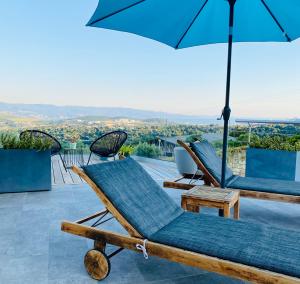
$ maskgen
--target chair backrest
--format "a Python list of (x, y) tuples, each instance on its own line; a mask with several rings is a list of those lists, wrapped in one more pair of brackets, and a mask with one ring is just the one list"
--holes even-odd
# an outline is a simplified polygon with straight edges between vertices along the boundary
[(28, 135), (34, 138), (39, 139), (51, 141), (52, 144), (50, 149), (51, 153), (51, 155), (54, 155), (59, 153), (61, 149), (61, 145), (59, 141), (56, 138), (45, 132), (37, 130), (26, 130), (22, 132), (21, 131), (19, 138), (20, 136), (20, 140), (25, 138)]
[[(191, 143), (191, 147), (193, 151), (200, 160), (205, 167), (210, 173), (217, 181), (219, 183), (221, 182), (221, 178), (222, 160), (217, 154), (214, 148), (209, 142), (205, 141), (201, 142), (199, 142)], [(233, 172), (230, 168), (226, 166), (226, 170), (225, 179), (227, 181), (233, 176)]]
[(105, 134), (98, 138), (91, 144), (90, 149), (91, 152), (102, 157), (112, 157), (116, 155), (126, 140), (127, 138), (127, 133), (123, 131), (114, 131)]
[[(83, 167), (85, 174), (97, 185), (97, 189), (93, 188), (97, 194), (97, 190), (104, 194), (117, 210), (132, 227), (142, 236), (147, 238), (172, 221), (177, 217), (183, 213), (183, 210), (175, 203), (137, 162), (130, 158), (111, 162), (89, 165)], [(101, 196), (99, 197), (105, 202)]]

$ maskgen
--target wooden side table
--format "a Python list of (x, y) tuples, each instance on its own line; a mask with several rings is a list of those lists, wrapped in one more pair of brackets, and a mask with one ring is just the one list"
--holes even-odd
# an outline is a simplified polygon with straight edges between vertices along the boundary
[(195, 212), (199, 212), (201, 206), (214, 208), (218, 208), (219, 210), (223, 210), (224, 214), (224, 217), (230, 217), (230, 209), (234, 206), (234, 218), (239, 220), (240, 195), (239, 191), (235, 190), (227, 189), (216, 188), (207, 186), (196, 186), (182, 194), (181, 205), (184, 210)]

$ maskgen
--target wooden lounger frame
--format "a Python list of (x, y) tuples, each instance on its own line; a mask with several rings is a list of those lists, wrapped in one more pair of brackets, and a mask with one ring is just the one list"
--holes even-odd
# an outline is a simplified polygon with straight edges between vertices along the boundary
[[(300, 203), (300, 195), (298, 196), (289, 195), (273, 193), (264, 192), (247, 190), (242, 189), (238, 189), (240, 192), (240, 196), (244, 197), (276, 201), (292, 203)], [(203, 179), (205, 184), (216, 187), (220, 187), (219, 183), (210, 173), (204, 165), (188, 145), (178, 139), (177, 143), (185, 149), (190, 155), (196, 164), (198, 168), (204, 175)], [(167, 188), (171, 188), (187, 190), (191, 189), (195, 185), (188, 183), (180, 183), (178, 179), (174, 181), (165, 181), (163, 186)]]
[[(61, 230), (68, 233), (95, 240), (95, 248), (86, 254), (85, 263), (87, 270), (91, 276), (99, 280), (103, 279), (109, 274), (109, 263), (108, 258), (114, 255), (123, 248), (140, 252), (135, 245), (143, 245), (144, 239), (120, 213), (103, 192), (84, 172), (76, 167), (72, 167), (73, 171), (76, 173), (89, 184), (106, 207), (106, 209), (89, 216), (73, 222), (63, 221), (61, 225)], [(156, 256), (180, 263), (200, 268), (209, 271), (232, 277), (257, 283), (277, 283), (279, 284), (300, 283), (300, 279), (277, 273), (217, 258), (173, 247), (150, 241), (147, 241), (146, 246), (148, 255)], [(125, 235), (85, 225), (83, 224), (106, 213), (110, 212), (127, 231), (130, 235)], [(107, 257), (104, 252), (105, 244), (112, 244), (121, 248)], [(98, 264), (104, 266), (100, 269)], [(101, 255), (95, 256), (97, 252)]]
[[(186, 190), (190, 189), (196, 185), (197, 185), (196, 182), (200, 180), (204, 180), (204, 177), (206, 177), (202, 174), (187, 174), (185, 173), (175, 179), (176, 180), (170, 181), (164, 181), (164, 187), (171, 188), (186, 189)], [(190, 180), (190, 182), (188, 183), (184, 183), (183, 180)]]

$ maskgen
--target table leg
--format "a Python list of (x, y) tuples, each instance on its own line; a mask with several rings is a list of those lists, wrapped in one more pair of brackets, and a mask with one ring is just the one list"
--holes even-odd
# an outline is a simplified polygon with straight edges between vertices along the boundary
[(229, 204), (225, 204), (227, 205), (224, 205), (224, 217), (229, 218), (230, 216), (230, 209)]
[(181, 201), (181, 205), (182, 209), (187, 210), (187, 200), (186, 199), (182, 197)]
[(187, 210), (191, 212), (194, 212), (199, 213), (200, 209), (199, 206), (193, 205), (189, 205), (188, 203), (187, 208)]
[(240, 204), (240, 200), (238, 199), (234, 206), (234, 217), (235, 219), (239, 219)]

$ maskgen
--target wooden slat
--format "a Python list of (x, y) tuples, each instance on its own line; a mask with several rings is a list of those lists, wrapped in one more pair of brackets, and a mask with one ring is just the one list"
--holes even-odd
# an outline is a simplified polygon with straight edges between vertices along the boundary
[(149, 167), (150, 168), (159, 172), (165, 176), (171, 178), (173, 178), (178, 175), (178, 173), (177, 169), (173, 168), (172, 167), (173, 162), (168, 162), (158, 161), (161, 163), (149, 163), (141, 162), (142, 165), (148, 165)]
[(64, 184), (65, 182), (63, 178), (63, 176), (59, 166), (59, 161), (54, 156), (53, 159), (53, 166), (54, 178), (55, 184)]
[(85, 183), (80, 177), (71, 170), (69, 170), (69, 172), (73, 182), (73, 184), (78, 184)]
[(150, 174), (153, 179), (158, 180), (164, 180), (165, 178), (165, 176), (159, 172), (155, 170), (154, 170), (147, 165), (143, 164), (142, 163), (143, 168)]
[[(169, 179), (171, 180), (176, 178), (178, 174), (175, 164), (171, 162), (152, 159), (147, 158), (144, 160), (140, 160), (138, 161), (152, 177), (154, 180), (160, 181)], [(57, 155), (52, 158), (52, 184), (59, 184), (57, 185), (66, 184), (76, 184), (85, 183), (85, 181), (79, 176), (69, 169), (66, 172), (63, 166), (61, 161)], [(99, 157), (92, 155), (90, 164), (101, 163)], [(84, 155), (84, 160), (86, 164), (89, 155)]]
[(164, 179), (162, 180), (168, 179), (172, 179), (178, 175), (177, 171), (175, 174), (174, 172), (174, 174), (169, 171), (168, 167), (162, 167), (157, 165), (151, 164), (148, 162), (143, 162), (143, 161), (139, 163), (151, 174), (158, 177), (158, 179)]
[(68, 170), (66, 171), (62, 163), (61, 159), (58, 159), (58, 165), (61, 173), (63, 177), (64, 183), (67, 184), (73, 184), (73, 181), (70, 174), (70, 170), (66, 169)]
[(53, 158), (51, 158), (51, 183), (53, 186), (56, 182), (55, 181), (54, 169)]

